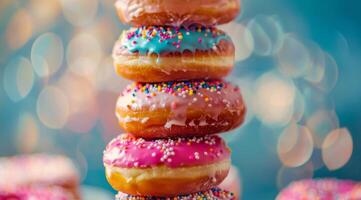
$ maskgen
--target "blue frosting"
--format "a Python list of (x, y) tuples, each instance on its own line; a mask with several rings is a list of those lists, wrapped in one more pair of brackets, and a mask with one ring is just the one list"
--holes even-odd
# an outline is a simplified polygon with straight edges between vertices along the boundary
[(221, 40), (225, 40), (230, 41), (230, 37), (223, 32), (215, 28), (195, 27), (196, 26), (188, 28), (166, 27), (141, 27), (136, 29), (132, 29), (125, 32), (123, 37), (126, 37), (122, 44), (124, 48), (128, 49), (132, 53), (138, 52), (142, 55), (155, 53), (156, 54), (160, 54), (166, 52), (182, 52), (186, 50), (193, 52), (197, 50), (209, 50), (215, 47)]

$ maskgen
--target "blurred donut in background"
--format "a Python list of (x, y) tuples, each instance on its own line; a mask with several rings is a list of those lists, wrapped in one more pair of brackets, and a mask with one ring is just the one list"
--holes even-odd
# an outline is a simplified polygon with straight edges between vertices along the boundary
[(321, 200), (354, 200), (361, 199), (361, 187), (360, 183), (353, 182), (348, 180), (326, 179), (321, 179), (315, 180), (310, 179), (306, 180), (302, 180), (291, 183), (290, 185), (281, 191), (276, 200), (316, 200), (314, 199)]
[(5, 191), (16, 191), (20, 188), (37, 186), (46, 187), (59, 187), (68, 192), (78, 199), (80, 197), (78, 192), (79, 180), (79, 174), (75, 166), (71, 160), (65, 156), (59, 155), (35, 154), (31, 155), (23, 155), (11, 157), (4, 157), (0, 158), (0, 190)]
[(75, 197), (69, 192), (60, 187), (46, 187), (37, 186), (33, 187), (23, 187), (15, 188), (4, 190), (0, 188), (0, 199), (3, 200), (75, 200)]
[(230, 170), (227, 177), (226, 178), (218, 187), (225, 190), (229, 191), (233, 193), (235, 197), (235, 199), (240, 199), (241, 195), (241, 181), (238, 170), (235, 166), (231, 166)]

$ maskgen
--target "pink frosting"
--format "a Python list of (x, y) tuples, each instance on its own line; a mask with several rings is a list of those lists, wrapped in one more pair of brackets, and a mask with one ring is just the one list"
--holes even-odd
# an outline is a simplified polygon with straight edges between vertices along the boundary
[(154, 166), (164, 165), (173, 168), (187, 166), (195, 166), (215, 163), (230, 158), (230, 151), (223, 140), (218, 136), (211, 136), (188, 138), (166, 139), (161, 139), (149, 141), (140, 138), (136, 138), (129, 134), (123, 134), (112, 140), (108, 145), (104, 153), (104, 164), (107, 166), (112, 166), (126, 168), (146, 168)]
[(339, 180), (333, 179), (321, 179), (319, 180), (305, 180), (297, 181), (291, 184), (278, 195), (277, 200), (290, 200), (288, 199), (297, 200), (315, 200), (313, 199), (322, 200), (345, 199), (361, 199), (361, 185), (356, 183), (352, 181)]

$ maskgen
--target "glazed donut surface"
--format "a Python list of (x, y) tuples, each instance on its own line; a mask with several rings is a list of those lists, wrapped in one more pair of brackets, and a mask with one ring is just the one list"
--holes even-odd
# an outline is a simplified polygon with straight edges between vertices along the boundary
[(210, 26), (227, 23), (233, 20), (238, 14), (240, 10), (240, 0), (156, 0), (158, 1), (150, 0), (118, 0), (115, 5), (119, 16), (122, 22), (128, 24), (136, 26), (149, 25), (167, 25), (174, 26), (198, 24), (206, 26)]
[(124, 130), (137, 136), (137, 137), (150, 138), (181, 137), (200, 136), (224, 132), (237, 127), (243, 122), (246, 110), (239, 88), (225, 81), (213, 80), (215, 81), (188, 81), (176, 82), (154, 83), (150, 84), (146, 83), (135, 83), (129, 86), (118, 99), (116, 108), (116, 112), (120, 125)]
[(215, 79), (222, 78), (230, 73), (234, 64), (234, 46), (230, 37), (223, 32), (215, 28), (207, 28), (193, 26), (189, 28), (165, 27), (142, 27), (123, 32), (119, 40), (115, 45), (113, 52), (114, 64), (116, 72), (125, 78), (140, 82), (154, 82), (198, 79)]
[[(207, 191), (194, 193), (192, 194), (177, 196), (171, 198), (172, 200), (196, 200), (200, 199), (219, 200), (236, 200), (232, 193), (218, 188), (213, 188)], [(119, 192), (116, 197), (116, 200), (166, 200), (170, 199), (170, 198), (154, 197), (147, 197), (135, 196)]]

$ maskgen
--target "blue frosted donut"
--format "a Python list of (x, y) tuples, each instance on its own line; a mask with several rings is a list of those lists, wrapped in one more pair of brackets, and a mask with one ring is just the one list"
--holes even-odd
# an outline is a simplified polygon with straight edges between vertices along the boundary
[(114, 48), (113, 55), (116, 70), (118, 74), (134, 81), (151, 82), (197, 79), (217, 79), (222, 78), (230, 72), (234, 64), (234, 46), (231, 38), (222, 31), (215, 28), (209, 28), (198, 26), (192, 26), (188, 28), (170, 27), (158, 27), (153, 26), (145, 27), (133, 28), (127, 31), (124, 31)]

